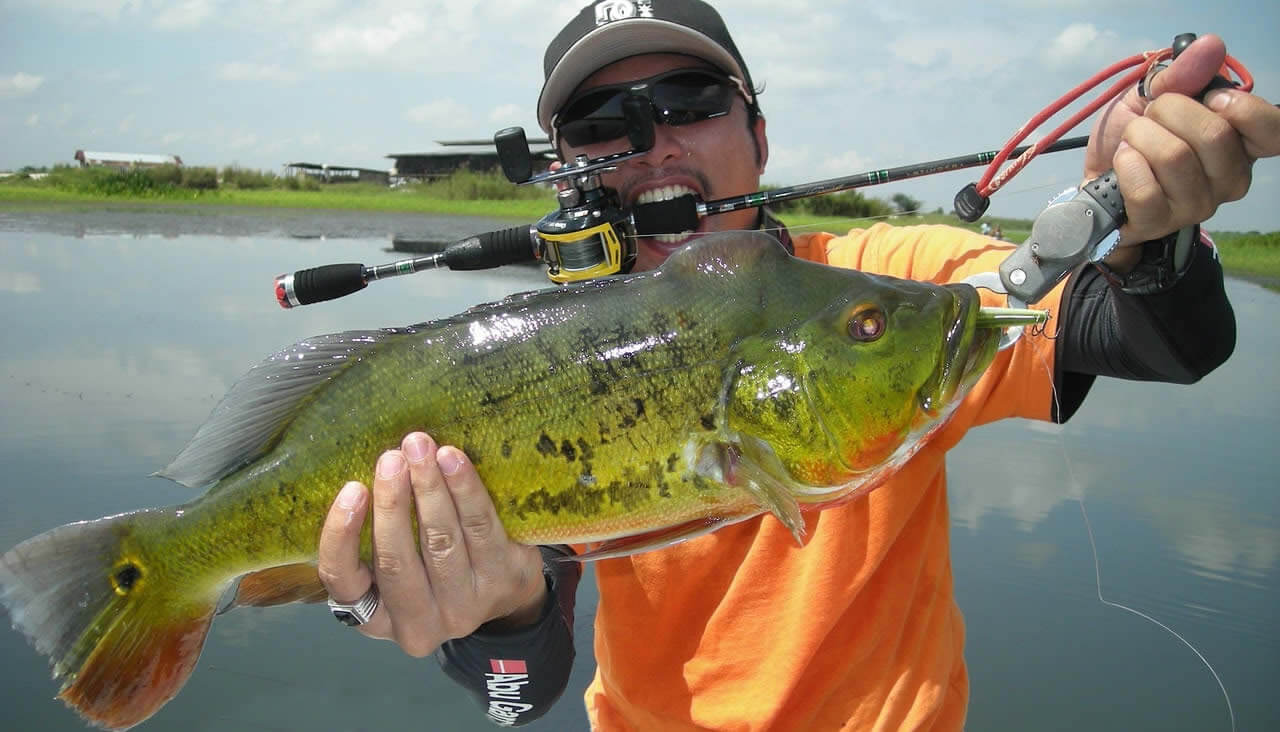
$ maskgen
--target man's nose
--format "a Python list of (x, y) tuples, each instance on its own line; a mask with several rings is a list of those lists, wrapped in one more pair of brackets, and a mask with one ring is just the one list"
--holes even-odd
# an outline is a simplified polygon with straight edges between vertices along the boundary
[(654, 128), (654, 143), (651, 149), (638, 159), (642, 162), (657, 166), (669, 161), (684, 157), (687, 151), (685, 142), (677, 127), (655, 121)]

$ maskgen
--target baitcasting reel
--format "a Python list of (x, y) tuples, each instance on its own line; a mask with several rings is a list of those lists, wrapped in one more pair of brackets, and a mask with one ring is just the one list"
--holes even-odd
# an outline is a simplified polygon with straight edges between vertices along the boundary
[(654, 124), (649, 103), (641, 97), (630, 97), (622, 103), (631, 150), (593, 159), (580, 155), (554, 170), (534, 175), (529, 147), (524, 130), (519, 127), (506, 128), (495, 134), (494, 141), (504, 175), (515, 184), (553, 183), (557, 185), (559, 208), (541, 219), (532, 229), (538, 258), (547, 265), (549, 279), (560, 284), (629, 272), (636, 258), (636, 227), (630, 211), (622, 208), (618, 192), (601, 184), (601, 174), (615, 169), (619, 163), (648, 152), (654, 144)]

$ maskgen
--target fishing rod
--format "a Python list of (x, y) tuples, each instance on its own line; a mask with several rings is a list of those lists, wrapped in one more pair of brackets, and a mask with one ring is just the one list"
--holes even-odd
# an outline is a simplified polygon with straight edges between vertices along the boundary
[[(371, 266), (355, 263), (328, 265), (277, 276), (273, 285), (278, 303), (286, 308), (334, 299), (361, 290), (373, 281), (432, 269), (475, 270), (522, 262), (543, 261), (550, 281), (565, 284), (630, 271), (636, 257), (636, 236), (678, 233), (695, 229), (700, 218), (804, 198), (984, 165), (988, 167), (980, 181), (965, 186), (956, 196), (954, 210), (963, 221), (974, 222), (987, 210), (992, 195), (1038, 155), (1085, 147), (1089, 136), (1059, 139), (1067, 131), (1136, 84), (1140, 95), (1147, 99), (1152, 79), (1195, 40), (1195, 33), (1177, 35), (1169, 48), (1135, 55), (1107, 67), (1034, 116), (1000, 149), (702, 202), (694, 194), (624, 208), (616, 191), (603, 185), (600, 175), (650, 150), (654, 141), (654, 112), (648, 100), (632, 94), (621, 102), (630, 150), (594, 159), (581, 155), (554, 170), (535, 175), (525, 131), (517, 126), (499, 131), (493, 139), (504, 175), (515, 184), (555, 183), (559, 208), (535, 224), (482, 233), (448, 245), (439, 253)], [(1087, 262), (1099, 265), (1116, 247), (1126, 215), (1114, 170), (1062, 193), (1035, 219), (1030, 236), (999, 266), (999, 271), (972, 283), (1008, 295), (1011, 303), (1036, 303), (1075, 267)], [(1084, 108), (1035, 143), (1019, 146), (1043, 121), (1122, 70), (1129, 72)], [(1226, 87), (1252, 91), (1253, 80), (1244, 66), (1228, 55), (1222, 71), (1197, 97), (1201, 100), (1212, 89)], [(1190, 251), (1189, 236), (1167, 243), (1164, 259), (1173, 261)], [(1234, 73), (1238, 80), (1226, 78), (1223, 73)]]
[[(647, 147), (596, 160), (577, 160), (564, 166), (558, 175), (526, 176), (519, 183), (569, 180), (571, 185), (557, 195), (561, 208), (538, 223), (480, 233), (447, 245), (439, 252), (377, 265), (350, 263), (325, 265), (278, 276), (274, 283), (277, 302), (285, 308), (325, 301), (355, 293), (374, 281), (442, 268), (458, 271), (478, 270), (525, 262), (546, 261), (551, 281), (564, 283), (618, 273), (622, 268), (605, 271), (627, 259), (625, 237), (675, 233), (695, 228), (699, 218), (837, 192), (987, 165), (1001, 152), (991, 150), (892, 168), (877, 170), (704, 202), (690, 195), (659, 202), (637, 204), (628, 211), (620, 206), (591, 209), (590, 204), (608, 201), (608, 190), (597, 182), (573, 180), (596, 177), (626, 159), (647, 152)], [(1088, 143), (1088, 135), (1060, 140), (1039, 150), (1040, 154), (1083, 148)], [(500, 131), (495, 139), (507, 135), (517, 139), (525, 133), (519, 127)], [(568, 232), (565, 222), (585, 219), (591, 223)], [(611, 235), (600, 227), (610, 224), (623, 232)], [(1012, 153), (1018, 156), (1033, 146), (1016, 147)], [(501, 161), (504, 147), (513, 143), (503, 141), (499, 146)], [(526, 165), (533, 166), (526, 152)]]

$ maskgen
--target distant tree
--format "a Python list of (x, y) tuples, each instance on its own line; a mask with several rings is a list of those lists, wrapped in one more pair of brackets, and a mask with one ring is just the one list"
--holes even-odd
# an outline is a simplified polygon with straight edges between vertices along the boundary
[(891, 197), (891, 201), (900, 214), (918, 212), (922, 206), (922, 202), (909, 196), (904, 193), (896, 193)]

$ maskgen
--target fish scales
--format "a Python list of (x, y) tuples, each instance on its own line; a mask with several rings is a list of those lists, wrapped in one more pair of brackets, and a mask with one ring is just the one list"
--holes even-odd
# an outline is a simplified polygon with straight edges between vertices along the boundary
[[(768, 291), (788, 286), (777, 277), (741, 278), (730, 272), (668, 275), (644, 289), (628, 287), (624, 281), (590, 285), (547, 298), (512, 299), (507, 307), (491, 307), (460, 318), (404, 329), (367, 353), (332, 381), (284, 431), (267, 464), (255, 463), (226, 478), (215, 493), (188, 506), (183, 519), (197, 524), (187, 538), (235, 525), (241, 552), (224, 545), (222, 555), (232, 562), (215, 582), (252, 570), (234, 555), (259, 557), (275, 546), (272, 564), (313, 558), (320, 526), (337, 487), (354, 478), (369, 482), (376, 457), (413, 429), (427, 430), (439, 443), (460, 445), (483, 475), (505, 529), (514, 540), (531, 543), (592, 541), (698, 518), (725, 506), (744, 507), (752, 500), (742, 489), (693, 480), (688, 442), (713, 439), (728, 350), (742, 333), (759, 331), (765, 313), (737, 305), (744, 300), (761, 303)], [(652, 313), (637, 322), (635, 313)]]
[(406, 328), (318, 336), (278, 352), (237, 382), (189, 444), (161, 474), (206, 493), (189, 503), (65, 525), (24, 541), (0, 559), (0, 601), (64, 683), (59, 696), (97, 726), (126, 729), (150, 716), (179, 690), (193, 669), (224, 590), (241, 577), (234, 604), (267, 605), (324, 598), (313, 568), (321, 526), (339, 486), (352, 479), (370, 482), (377, 457), (415, 429), (465, 450), (486, 484), (507, 534), (524, 543), (606, 542), (594, 558), (648, 550), (766, 512), (802, 538), (801, 506), (820, 507), (853, 497), (911, 454), (991, 362), (997, 327), (977, 325), (977, 296), (969, 286), (935, 286), (841, 270), (794, 259), (763, 234), (709, 235), (674, 254), (658, 271), (515, 296), (449, 318)]

